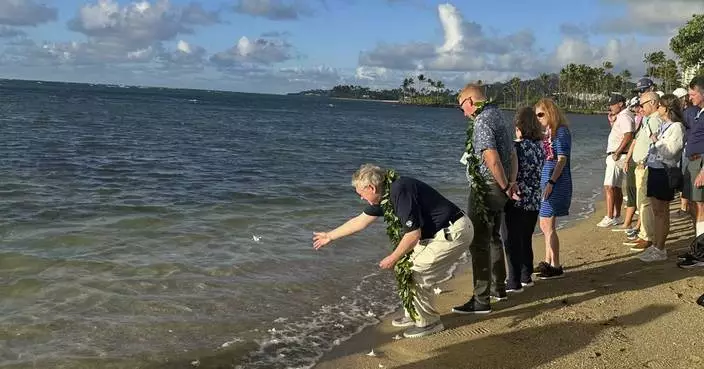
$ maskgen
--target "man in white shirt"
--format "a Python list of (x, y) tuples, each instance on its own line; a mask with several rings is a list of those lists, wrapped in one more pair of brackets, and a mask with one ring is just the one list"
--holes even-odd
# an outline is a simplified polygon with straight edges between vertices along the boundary
[(603, 219), (596, 225), (599, 227), (608, 227), (621, 224), (620, 214), (623, 201), (623, 195), (622, 188), (626, 173), (625, 168), (626, 154), (633, 137), (634, 123), (634, 116), (632, 112), (626, 108), (626, 100), (624, 96), (619, 94), (613, 94), (610, 99), (608, 104), (610, 113), (615, 116), (608, 139), (606, 153), (606, 166), (604, 184), (604, 192), (606, 200), (606, 207), (607, 213)]

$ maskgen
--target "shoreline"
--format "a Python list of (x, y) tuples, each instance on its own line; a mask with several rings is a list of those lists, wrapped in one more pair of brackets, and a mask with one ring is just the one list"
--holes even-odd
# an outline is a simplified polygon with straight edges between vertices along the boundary
[[(701, 308), (694, 301), (704, 290), (704, 282), (696, 271), (680, 269), (675, 264), (676, 254), (687, 247), (693, 235), (690, 222), (673, 218), (667, 246), (668, 262), (646, 264), (637, 259), (622, 243), (625, 239), (622, 233), (596, 227), (597, 214), (603, 212), (605, 202), (599, 201), (588, 218), (576, 220), (559, 232), (566, 278), (539, 282), (522, 293), (509, 295), (509, 300), (492, 304), (493, 312), (487, 315), (465, 316), (449, 313), (450, 308), (465, 302), (472, 290), (471, 264), (460, 264), (453, 279), (441, 285), (442, 292), (437, 301), (446, 331), (430, 336), (416, 339), (395, 339), (404, 329), (392, 327), (390, 322), (400, 311), (381, 318), (379, 324), (367, 328), (324, 355), (313, 368), (317, 369), (374, 368), (464, 368), (468, 363), (477, 368), (506, 368), (601, 367), (704, 368), (704, 356), (692, 348), (704, 339), (704, 322), (701, 318)], [(535, 262), (542, 259), (544, 247), (542, 235), (534, 235)], [(546, 342), (539, 350), (535, 350), (535, 342)], [(667, 342), (669, 345), (653, 345), (653, 342)], [(373, 348), (377, 356), (366, 356)]]

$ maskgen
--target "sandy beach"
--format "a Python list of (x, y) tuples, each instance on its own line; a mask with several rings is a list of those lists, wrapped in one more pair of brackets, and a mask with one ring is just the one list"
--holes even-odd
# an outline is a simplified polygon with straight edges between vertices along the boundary
[[(594, 226), (603, 214), (603, 202), (590, 217), (560, 231), (563, 264), (566, 268), (566, 278), (548, 281), (538, 281), (522, 293), (509, 296), (509, 300), (493, 304), (493, 312), (487, 315), (461, 316), (450, 312), (451, 307), (465, 302), (472, 290), (472, 270), (465, 265), (458, 270), (455, 277), (443, 285), (438, 300), (446, 330), (436, 335), (417, 339), (393, 339), (403, 331), (390, 325), (396, 314), (384, 318), (379, 325), (370, 328), (342, 344), (322, 358), (315, 369), (444, 368), (672, 368), (704, 368), (704, 308), (694, 302), (704, 291), (702, 269), (686, 270), (676, 267), (676, 255), (687, 248), (693, 236), (690, 220), (673, 219), (668, 244), (669, 260), (665, 262), (647, 264), (642, 262), (622, 242), (626, 240), (624, 234)], [(536, 263), (544, 253), (543, 236), (534, 236)], [(373, 349), (377, 356), (366, 355)]]

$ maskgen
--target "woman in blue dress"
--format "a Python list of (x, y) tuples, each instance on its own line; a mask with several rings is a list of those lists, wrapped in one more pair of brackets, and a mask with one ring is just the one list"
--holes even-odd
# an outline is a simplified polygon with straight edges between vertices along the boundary
[(541, 280), (563, 277), (563, 270), (559, 256), (559, 240), (556, 228), (556, 217), (568, 216), (572, 195), (572, 181), (570, 169), (571, 141), (571, 136), (565, 116), (552, 99), (542, 98), (535, 106), (536, 115), (540, 123), (545, 129), (544, 145), (545, 155), (545, 162), (541, 176), (541, 188), (543, 192), (539, 214), (540, 218), (539, 223), (545, 238), (545, 260), (537, 265), (538, 276)]

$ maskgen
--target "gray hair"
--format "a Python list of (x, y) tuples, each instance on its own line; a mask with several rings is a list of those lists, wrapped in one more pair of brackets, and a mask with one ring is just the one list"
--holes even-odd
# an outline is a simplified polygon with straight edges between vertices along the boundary
[(363, 187), (370, 185), (374, 185), (378, 192), (383, 189), (386, 173), (381, 167), (371, 164), (364, 164), (352, 175), (352, 185), (356, 188), (360, 186)]

